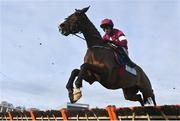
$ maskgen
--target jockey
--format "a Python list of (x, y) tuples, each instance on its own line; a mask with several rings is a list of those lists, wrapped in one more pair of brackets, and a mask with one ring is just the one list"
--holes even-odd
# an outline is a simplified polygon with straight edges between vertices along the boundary
[(135, 65), (130, 59), (128, 55), (128, 51), (127, 40), (124, 33), (122, 31), (112, 27), (114, 27), (113, 21), (110, 19), (103, 19), (101, 23), (100, 27), (104, 30), (105, 34), (103, 37), (103, 41), (107, 43), (110, 43), (111, 47), (112, 45), (120, 54), (122, 58), (122, 55), (125, 61), (126, 61), (125, 63), (131, 67), (134, 67)]

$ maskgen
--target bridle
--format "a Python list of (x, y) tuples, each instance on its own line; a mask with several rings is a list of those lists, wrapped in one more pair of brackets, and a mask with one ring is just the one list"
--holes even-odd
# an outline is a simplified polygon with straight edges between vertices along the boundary
[(86, 39), (80, 36), (81, 35), (74, 34), (72, 34), (79, 38), (84, 40)]
[[(76, 33), (82, 33), (80, 32), (75, 33), (75, 31), (71, 29), (70, 30), (71, 33), (70, 34), (74, 35), (79, 38), (83, 40), (87, 40)], [(79, 22), (77, 22), (75, 26), (75, 30), (79, 29), (78, 28), (78, 26), (81, 26), (82, 28), (82, 24)], [(102, 39), (101, 37), (94, 35), (93, 36), (97, 38)], [(61, 29), (62, 28), (59, 28), (59, 32)]]

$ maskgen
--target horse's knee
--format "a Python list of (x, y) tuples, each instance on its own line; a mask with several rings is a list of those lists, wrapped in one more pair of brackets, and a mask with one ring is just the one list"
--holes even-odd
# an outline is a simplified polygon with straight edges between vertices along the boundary
[(124, 94), (124, 96), (126, 100), (135, 101), (142, 101), (142, 98), (140, 94), (135, 94), (137, 93), (133, 94)]
[(66, 89), (68, 90), (72, 90), (73, 88), (73, 84), (72, 84), (68, 82), (66, 85)]
[(80, 68), (82, 69), (80, 70), (84, 69), (88, 69), (87, 68), (89, 64), (87, 63), (83, 63), (85, 64), (82, 64)]
[(85, 78), (86, 72), (88, 71), (86, 71), (89, 64), (85, 63), (81, 65), (81, 71), (80, 69), (79, 74), (77, 80), (76, 79), (75, 84), (77, 88), (81, 88), (82, 86), (82, 79)]
[(140, 94), (136, 94), (132, 95), (124, 95), (124, 96), (126, 100), (135, 101), (139, 101), (142, 107), (143, 105), (144, 107), (144, 103), (142, 98)]
[(80, 70), (78, 69), (74, 69), (71, 73), (71, 75), (78, 75)]

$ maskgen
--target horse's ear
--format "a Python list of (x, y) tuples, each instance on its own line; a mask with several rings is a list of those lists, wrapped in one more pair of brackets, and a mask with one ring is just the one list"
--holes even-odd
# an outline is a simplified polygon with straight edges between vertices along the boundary
[(76, 12), (79, 13), (86, 13), (90, 6), (87, 7), (80, 10), (79, 9), (75, 9)]
[(90, 6), (87, 7), (82, 9), (81, 12), (86, 13), (90, 7)]
[(75, 9), (75, 13), (76, 13), (80, 14), (81, 12), (81, 10), (77, 9)]

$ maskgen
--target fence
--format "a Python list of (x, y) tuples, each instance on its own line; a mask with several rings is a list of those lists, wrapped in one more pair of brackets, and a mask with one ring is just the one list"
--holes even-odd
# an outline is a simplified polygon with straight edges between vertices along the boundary
[(94, 108), (96, 109), (62, 109), (58, 110), (38, 111), (26, 111), (20, 112), (22, 111), (12, 111), (4, 113), (0, 113), (0, 121), (19, 121), (17, 120), (26, 121), (54, 121), (73, 120), (98, 120), (96, 121), (105, 120), (112, 120), (110, 121), (117, 120), (133, 120), (131, 121), (138, 120), (149, 120), (147, 121), (156, 120), (180, 120), (180, 105), (165, 105), (163, 106), (157, 106), (137, 107), (121, 107), (117, 108), (114, 106), (109, 106), (104, 109)]

